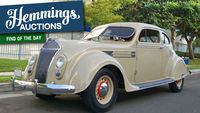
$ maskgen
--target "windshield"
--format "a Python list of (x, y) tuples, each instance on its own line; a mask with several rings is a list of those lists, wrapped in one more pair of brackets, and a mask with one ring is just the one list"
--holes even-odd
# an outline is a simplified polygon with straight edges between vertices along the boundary
[(86, 40), (98, 37), (105, 29), (105, 27), (103, 28), (101, 28), (93, 30), (87, 35), (83, 38), (86, 39)]
[(128, 41), (132, 40), (133, 36), (135, 32), (135, 30), (133, 28), (129, 27), (122, 27), (110, 26), (106, 28), (101, 28), (94, 30), (85, 37), (84, 39), (98, 41), (103, 41), (101, 40), (107, 41), (105, 40), (110, 41), (108, 40), (115, 41)]

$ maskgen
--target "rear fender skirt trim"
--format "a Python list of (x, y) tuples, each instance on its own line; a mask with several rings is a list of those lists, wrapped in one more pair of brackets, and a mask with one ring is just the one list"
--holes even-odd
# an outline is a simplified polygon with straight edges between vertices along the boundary
[(159, 86), (168, 84), (174, 82), (175, 80), (171, 78), (167, 78), (165, 79), (159, 80), (148, 82), (136, 84), (132, 84), (139, 87), (139, 90), (150, 88), (156, 87)]

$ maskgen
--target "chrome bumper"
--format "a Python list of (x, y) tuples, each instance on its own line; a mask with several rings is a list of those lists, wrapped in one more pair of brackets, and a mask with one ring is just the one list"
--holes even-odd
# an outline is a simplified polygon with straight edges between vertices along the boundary
[(52, 84), (38, 83), (37, 80), (34, 80), (34, 82), (28, 82), (19, 80), (15, 80), (15, 76), (14, 75), (11, 79), (11, 82), (13, 90), (14, 91), (16, 87), (19, 88), (19, 87), (25, 89), (30, 90), (35, 94), (43, 94), (48, 95), (57, 94), (61, 94), (74, 93), (75, 91), (75, 87), (71, 85), (66, 85)]

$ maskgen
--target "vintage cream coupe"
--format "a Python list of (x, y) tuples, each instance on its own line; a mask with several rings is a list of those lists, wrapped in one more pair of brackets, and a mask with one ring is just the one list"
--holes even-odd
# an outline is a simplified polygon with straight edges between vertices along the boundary
[(154, 87), (162, 85), (169, 84), (169, 87), (172, 92), (179, 92), (183, 89), (184, 77), (189, 74), (182, 58), (176, 55), (171, 44), (170, 39), (164, 30), (154, 25), (131, 22), (129, 23), (112, 23), (96, 27), (86, 36), (81, 40), (72, 40), (56, 39), (50, 38), (43, 46), (40, 51), (40, 54), (32, 56), (29, 61), (22, 80), (15, 80), (15, 75), (12, 80), (13, 86), (14, 87), (20, 86), (32, 90), (36, 97), (43, 99), (51, 98), (63, 94), (79, 94), (82, 98), (87, 106), (94, 112), (105, 112), (109, 110), (116, 101), (119, 88), (125, 89), (126, 92), (131, 92)]

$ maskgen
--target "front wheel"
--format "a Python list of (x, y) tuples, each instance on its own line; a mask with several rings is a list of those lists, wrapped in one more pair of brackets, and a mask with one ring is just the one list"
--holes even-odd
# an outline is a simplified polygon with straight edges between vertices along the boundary
[(101, 69), (96, 75), (90, 85), (81, 95), (82, 98), (86, 106), (90, 108), (92, 111), (97, 113), (102, 112), (106, 112), (111, 109), (112, 106), (116, 101), (118, 93), (118, 85), (117, 80), (115, 76), (112, 71), (111, 71), (107, 69)]
[(169, 84), (169, 87), (172, 92), (180, 92), (183, 88), (184, 82), (184, 78), (181, 79)]

